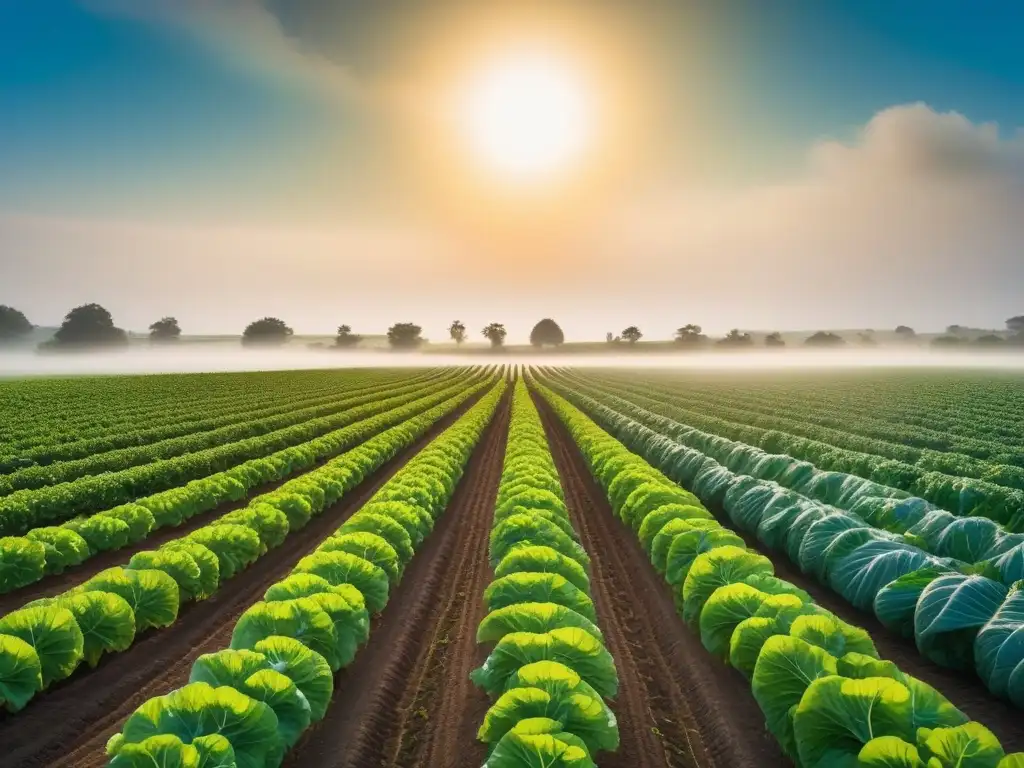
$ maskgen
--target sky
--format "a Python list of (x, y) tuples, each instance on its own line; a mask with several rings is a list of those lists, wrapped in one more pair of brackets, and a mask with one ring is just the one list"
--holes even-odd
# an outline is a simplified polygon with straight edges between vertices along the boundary
[[(382, 333), (392, 322), (415, 321), (435, 340), (456, 317), (475, 330), (502, 321), (512, 341), (524, 341), (537, 318), (553, 316), (571, 339), (598, 339), (635, 323), (651, 338), (669, 338), (674, 328), (693, 322), (707, 329), (942, 328), (950, 324), (995, 328), (1024, 309), (1024, 9), (1016, 2), (813, 0), (689, 2), (682, 0), (526, 0), (481, 3), (474, 0), (0, 0), (0, 304), (14, 305), (39, 325), (56, 325), (70, 307), (95, 300), (110, 309), (119, 325), (140, 331), (162, 315), (176, 315), (186, 333), (237, 333), (256, 316), (279, 315), (299, 333), (330, 333), (343, 322), (364, 333)], [(537, 43), (569, 62), (593, 104), (590, 153), (549, 183), (521, 188), (483, 167), (445, 117), (460, 89), (497, 54)]]

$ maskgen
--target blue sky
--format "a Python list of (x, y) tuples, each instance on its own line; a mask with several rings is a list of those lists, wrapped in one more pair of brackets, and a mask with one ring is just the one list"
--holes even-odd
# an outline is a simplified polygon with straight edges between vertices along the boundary
[[(459, 47), (458, 22), (472, 2), (260, 0), (33, 0), (0, 2), (0, 302), (22, 307), (35, 322), (55, 322), (74, 302), (102, 299), (132, 328), (147, 325), (156, 303), (197, 331), (231, 331), (260, 305), (272, 305), (310, 333), (335, 327), (337, 308), (315, 309), (303, 285), (333, 283), (353, 316), (379, 326), (396, 312), (412, 313), (441, 328), (452, 311), (490, 322), (489, 312), (504, 312), (513, 337), (526, 335), (532, 313), (563, 314), (576, 332), (600, 338), (606, 329), (591, 317), (596, 293), (613, 312), (599, 323), (642, 322), (662, 333), (691, 320), (713, 328), (742, 323), (762, 327), (865, 326), (904, 322), (936, 327), (959, 321), (997, 325), (1014, 300), (1004, 285), (1017, 276), (1010, 251), (1019, 253), (1020, 149), (1016, 131), (1024, 125), (1024, 6), (1014, 2), (880, 1), (686, 3), (657, 0), (580, 2), (552, 4), (597, 21), (606, 43), (629, 51), (656, 119), (647, 156), (604, 203), (623, 212), (621, 227), (596, 212), (558, 240), (566, 275), (588, 274), (567, 296), (561, 284), (538, 288), (496, 247), (493, 255), (436, 212), (407, 167), (408, 126), (375, 103), (380, 93), (417, 81), (417, 51)], [(829, 235), (878, 226), (876, 206), (794, 242), (751, 225), (750, 238), (718, 237), (710, 222), (784, 217), (825, 204), (811, 192), (783, 204), (777, 189), (817, 189), (824, 184), (809, 160), (823, 141), (862, 151), (876, 133), (888, 139), (875, 145), (881, 172), (911, 168), (885, 189), (909, 188), (898, 200), (922, 200), (919, 184), (944, 190), (932, 209), (899, 217), (917, 226), (965, 200), (976, 206), (952, 232), (897, 231), (873, 244), (868, 266), (893, 264), (888, 246), (904, 255), (898, 277), (928, 287), (908, 305), (865, 277), (842, 303), (823, 302), (799, 279), (781, 306), (756, 295), (758, 265), (798, 252), (783, 268), (804, 277), (828, 260)], [(612, 266), (627, 254), (645, 267), (703, 286), (690, 317), (681, 317), (671, 292), (653, 296), (641, 279), (623, 282)], [(226, 307), (208, 282), (247, 271), (248, 256), (265, 266), (293, 259), (296, 273), (285, 297), (279, 280), (245, 277), (245, 300)], [(959, 187), (907, 175), (945, 164), (953, 152), (985, 156), (984, 167)], [(750, 295), (716, 296), (719, 280), (701, 255), (719, 250), (737, 249), (726, 261), (749, 278)], [(170, 282), (151, 260), (184, 242), (207, 255), (180, 261)], [(958, 247), (976, 260), (969, 295), (955, 267)], [(917, 103), (930, 110), (905, 119), (872, 123), (881, 113)], [(194, 309), (177, 309), (168, 285), (195, 286)], [(710, 190), (729, 195), (730, 212), (691, 201)], [(703, 241), (674, 224), (700, 217)], [(394, 286), (395, 269), (410, 270), (409, 286)], [(55, 268), (75, 277), (57, 289), (52, 282)], [(940, 250), (948, 278), (936, 277), (935, 251)], [(854, 257), (838, 246), (834, 260), (847, 266)], [(351, 281), (377, 288), (372, 302)], [(947, 112), (962, 116), (963, 124), (942, 123)], [(841, 194), (855, 194), (843, 176)], [(995, 165), (1012, 171), (992, 178)]]

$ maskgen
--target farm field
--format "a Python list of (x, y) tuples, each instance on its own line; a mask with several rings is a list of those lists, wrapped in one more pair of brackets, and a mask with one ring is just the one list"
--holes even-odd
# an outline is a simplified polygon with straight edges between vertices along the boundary
[(429, 767), (902, 766), (909, 768), (1023, 768), (1024, 753), (1024, 383), (1009, 375), (953, 372), (708, 373), (495, 365), (451, 367), (47, 379), (0, 382), (0, 742), (5, 766)]

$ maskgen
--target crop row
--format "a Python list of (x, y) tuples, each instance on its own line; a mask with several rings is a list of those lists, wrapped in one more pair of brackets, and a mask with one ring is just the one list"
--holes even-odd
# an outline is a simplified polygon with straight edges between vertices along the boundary
[[(328, 396), (353, 377), (353, 371), (306, 371), (282, 373), (268, 372), (235, 374), (177, 374), (150, 376), (0, 381), (0, 455), (70, 443), (83, 439), (109, 436), (113, 432), (126, 436), (143, 429), (191, 422), (227, 408), (244, 408), (258, 402), (260, 407), (302, 396)], [(391, 371), (393, 379), (404, 378), (401, 371)]]
[[(923, 449), (943, 453), (957, 453), (998, 464), (1022, 465), (1024, 461), (1024, 443), (1020, 434), (1020, 423), (1004, 411), (979, 415), (978, 410), (964, 400), (921, 406), (916, 388), (904, 382), (901, 389), (871, 392), (871, 381), (862, 381), (860, 386), (872, 393), (868, 402), (853, 397), (839, 398), (818, 392), (818, 387), (796, 386), (787, 378), (785, 387), (729, 383), (716, 379), (712, 382), (653, 374), (643, 377), (644, 385), (676, 395), (684, 394), (690, 402), (745, 409), (761, 414), (786, 417), (797, 425), (810, 423), (884, 441), (890, 445), (886, 449), (905, 452), (895, 457), (914, 462), (921, 458)], [(912, 411), (905, 399), (899, 407), (893, 407), (893, 398), (901, 394), (907, 399), (908, 391), (915, 404)], [(626, 383), (626, 379), (620, 375), (601, 375), (604, 380)], [(955, 421), (935, 413), (942, 408), (955, 415)], [(976, 424), (981, 419), (987, 428), (979, 431)], [(964, 434), (965, 422), (970, 422), (970, 433)], [(927, 412), (933, 416), (930, 421), (924, 416)], [(947, 428), (958, 426), (957, 432)], [(812, 379), (816, 386), (821, 380)]]
[(1006, 755), (996, 737), (981, 724), (970, 720), (935, 689), (879, 658), (869, 635), (816, 605), (806, 592), (775, 576), (771, 561), (745, 546), (741, 538), (721, 527), (697, 499), (608, 434), (566, 400), (544, 386), (538, 386), (575, 439), (617, 515), (650, 555), (653, 566), (669, 580), (684, 621), (699, 631), (704, 648), (746, 675), (771, 733), (785, 753), (801, 768), (847, 765), (929, 768), (1018, 768), (1024, 764), (1024, 754)]
[(413, 406), (397, 409), (404, 420), (322, 466), (255, 499), (249, 505), (156, 550), (137, 553), (126, 566), (110, 568), (57, 597), (37, 600), (0, 618), (0, 704), (16, 712), (43, 688), (70, 675), (84, 661), (95, 667), (103, 653), (121, 651), (131, 646), (137, 635), (152, 627), (168, 627), (176, 621), (181, 602), (204, 599), (215, 593), (224, 581), (231, 579), (337, 501), (372, 472), (428, 430), (431, 425), (466, 401), (475, 391), (492, 385), (492, 379), (460, 392), (432, 408), (417, 414)]
[(581, 386), (574, 390), (580, 394), (589, 392), (604, 404), (663, 435), (716, 461), (734, 473), (774, 482), (798, 495), (848, 512), (852, 518), (880, 530), (897, 535), (880, 537), (944, 558), (952, 558), (969, 564), (980, 563), (986, 572), (1008, 585), (1024, 577), (1024, 535), (1010, 532), (998, 523), (983, 517), (964, 517), (936, 508), (925, 500), (847, 473), (819, 471), (813, 464), (784, 455), (767, 453), (759, 448), (707, 433), (654, 413), (606, 391)]
[[(947, 558), (938, 558), (871, 527), (857, 516), (800, 498), (772, 482), (734, 473), (711, 459), (592, 400), (580, 396), (577, 401), (635, 451), (683, 486), (692, 488), (705, 504), (724, 511), (736, 527), (753, 534), (769, 549), (785, 553), (801, 570), (824, 583), (860, 610), (873, 611), (882, 624), (903, 637), (914, 639), (921, 654), (936, 664), (965, 672), (975, 672), (991, 692), (1024, 708), (1024, 580), (1007, 584), (984, 574), (993, 568), (991, 563), (973, 566)], [(1017, 574), (1023, 566), (1020, 545), (994, 562)], [(957, 533), (970, 541), (971, 530), (962, 528)]]
[[(837, 381), (834, 372), (827, 377), (813, 377), (796, 380), (789, 376), (775, 381), (760, 380), (742, 385), (734, 379), (727, 382), (716, 379), (710, 382), (703, 381), (698, 385), (709, 391), (724, 390), (753, 399), (762, 397), (819, 412), (850, 413), (867, 416), (896, 425), (925, 428), (920, 434), (932, 436), (939, 442), (958, 436), (1019, 448), (1024, 445), (1024, 438), (1020, 431), (1024, 423), (1024, 411), (1018, 383), (1012, 380), (998, 380), (987, 374), (982, 379), (977, 375), (953, 379), (947, 371), (940, 375), (888, 371), (883, 374), (870, 375), (858, 374), (851, 379)], [(692, 389), (695, 382), (688, 382), (688, 389)]]
[[(237, 765), (252, 768), (276, 767), (310, 724), (323, 719), (333, 694), (335, 672), (349, 665), (370, 633), (370, 616), (384, 609), (391, 589), (448, 504), (473, 449), (493, 416), (506, 385), (501, 380), (484, 398), (401, 469), (373, 498), (308, 556), (301, 559), (287, 577), (269, 587), (263, 599), (245, 611), (235, 625), (229, 648), (197, 658), (186, 686), (147, 701), (134, 712), (107, 745), (112, 768), (135, 768), (157, 764)], [(366, 451), (366, 461), (373, 461), (372, 452)]]
[(266, 403), (243, 400), (200, 421), (179, 421), (175, 424), (126, 433), (119, 430), (102, 436), (58, 445), (43, 446), (29, 451), (21, 451), (8, 462), (19, 465), (0, 478), (0, 494), (72, 480), (85, 475), (122, 469), (266, 433), (307, 420), (330, 414), (358, 403), (358, 397), (374, 398), (384, 388), (391, 388), (398, 384), (417, 385), (439, 377), (406, 377), (396, 382), (396, 376), (373, 372), (353, 377), (331, 391), (311, 398), (307, 393), (297, 392), (292, 397), (276, 398)]
[[(777, 399), (763, 399), (755, 404), (734, 405), (717, 393), (703, 395), (682, 390), (678, 387), (658, 388), (646, 383), (639, 389), (634, 381), (632, 389), (659, 399), (685, 403), (688, 408), (711, 410), (721, 418), (750, 426), (779, 431), (800, 438), (806, 438), (845, 449), (899, 461), (921, 470), (977, 479), (1011, 488), (1024, 489), (1024, 450), (1010, 450), (975, 440), (968, 445), (946, 449), (922, 449), (899, 440), (899, 433), (908, 431), (896, 425), (879, 425), (874, 435), (863, 436), (863, 422), (850, 414), (835, 417), (821, 416), (819, 411), (810, 410), (788, 417)], [(969, 450), (975, 452), (987, 452), (991, 455), (983, 459), (967, 454)]]
[(40, 526), (48, 525), (82, 514), (111, 508), (134, 501), (142, 496), (178, 486), (192, 480), (226, 470), (244, 461), (263, 457), (321, 436), (359, 420), (403, 405), (413, 399), (446, 388), (459, 387), (483, 374), (479, 371), (440, 381), (429, 386), (396, 387), (380, 392), (378, 397), (353, 408), (256, 437), (121, 471), (86, 477), (70, 482), (33, 490), (18, 491), (0, 499), (0, 534), (21, 534)]
[(474, 683), (495, 698), (477, 734), (491, 749), (486, 768), (517, 768), (528, 765), (594, 766), (593, 754), (618, 749), (619, 738), (616, 720), (604, 699), (616, 696), (619, 681), (613, 659), (605, 647), (590, 592), (589, 559), (569, 519), (559, 479), (540, 418), (521, 378), (515, 386), (508, 440), (489, 543), (489, 558), (495, 577), (484, 593), (487, 614), (478, 628), (477, 641), (494, 645), (484, 664), (470, 675)]
[(743, 442), (770, 453), (783, 454), (809, 462), (821, 469), (844, 473), (872, 481), (876, 486), (886, 486), (920, 498), (958, 515), (987, 517), (1006, 526), (1011, 531), (1024, 530), (1024, 492), (981, 480), (947, 475), (876, 455), (848, 450), (824, 442), (751, 425), (737, 423), (709, 415), (703, 410), (691, 409), (677, 399), (666, 403), (616, 387), (616, 392), (656, 414), (683, 421), (691, 427), (722, 437)]
[(406, 406), (368, 417), (305, 443), (186, 484), (86, 518), (79, 518), (60, 525), (33, 529), (23, 537), (0, 537), (0, 593), (6, 593), (77, 565), (102, 552), (117, 550), (144, 540), (152, 532), (163, 527), (179, 525), (187, 519), (230, 501), (239, 501), (257, 487), (302, 471), (357, 444), (379, 431), (395, 425), (414, 413), (431, 407), (449, 398), (458, 388), (448, 388), (409, 402)]

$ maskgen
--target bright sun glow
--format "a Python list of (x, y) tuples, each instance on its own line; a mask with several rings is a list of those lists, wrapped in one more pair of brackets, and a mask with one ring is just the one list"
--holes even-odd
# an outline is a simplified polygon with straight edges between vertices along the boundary
[(571, 166), (584, 154), (592, 138), (594, 118), (590, 95), (584, 82), (568, 63), (546, 53), (529, 51), (508, 56), (494, 61), (479, 71), (470, 81), (461, 96), (459, 107), (460, 131), (471, 150), (488, 169), (515, 180), (530, 181), (546, 178)]

